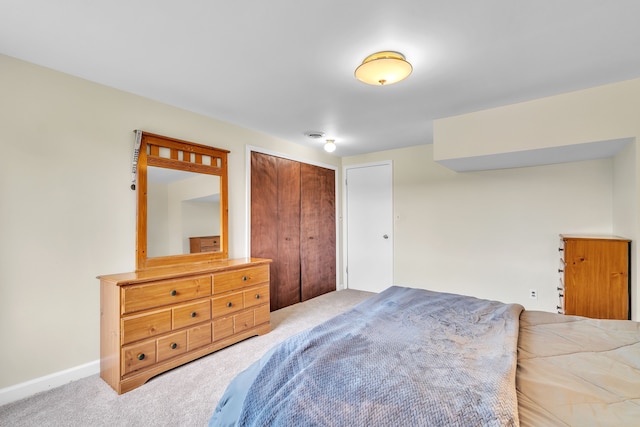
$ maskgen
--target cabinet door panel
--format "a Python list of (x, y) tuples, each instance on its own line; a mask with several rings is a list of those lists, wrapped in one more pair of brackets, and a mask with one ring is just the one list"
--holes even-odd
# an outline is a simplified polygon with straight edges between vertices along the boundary
[(564, 245), (565, 262), (564, 285), (564, 294), (565, 314), (604, 319), (612, 319), (627, 320), (629, 315), (629, 297), (628, 256), (629, 246), (627, 241), (602, 239), (572, 239), (566, 238)]

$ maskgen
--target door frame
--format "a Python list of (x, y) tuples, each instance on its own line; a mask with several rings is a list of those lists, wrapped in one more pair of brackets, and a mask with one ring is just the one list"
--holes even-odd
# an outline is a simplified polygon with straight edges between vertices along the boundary
[(340, 280), (341, 267), (340, 246), (340, 238), (339, 240), (341, 217), (339, 214), (340, 209), (339, 202), (339, 187), (340, 179), (338, 166), (323, 163), (309, 160), (301, 157), (250, 145), (246, 145), (245, 156), (245, 233), (246, 242), (245, 245), (246, 248), (245, 257), (250, 257), (251, 251), (251, 151), (278, 157), (328, 169), (333, 170), (336, 175), (334, 192), (335, 192), (336, 244), (336, 290), (344, 289), (344, 285)]
[(392, 240), (393, 244), (391, 250), (391, 269), (392, 281), (395, 276), (394, 268), (395, 228), (395, 208), (394, 201), (393, 172), (393, 160), (383, 160), (381, 161), (355, 164), (345, 165), (342, 169), (342, 200), (343, 214), (340, 218), (344, 218), (343, 223), (343, 242), (342, 265), (344, 269), (342, 272), (344, 278), (344, 289), (349, 289), (349, 278), (347, 273), (348, 243), (348, 220), (347, 211), (348, 207), (347, 202), (347, 171), (350, 169), (357, 169), (367, 167), (389, 165), (391, 168), (392, 183), (391, 190), (391, 222), (392, 226), (390, 231), (392, 234)]

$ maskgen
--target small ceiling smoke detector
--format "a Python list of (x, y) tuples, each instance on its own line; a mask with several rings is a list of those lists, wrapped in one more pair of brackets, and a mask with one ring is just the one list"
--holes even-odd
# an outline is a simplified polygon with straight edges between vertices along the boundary
[(314, 139), (319, 139), (324, 137), (325, 135), (325, 133), (320, 131), (308, 131), (304, 134), (308, 137)]

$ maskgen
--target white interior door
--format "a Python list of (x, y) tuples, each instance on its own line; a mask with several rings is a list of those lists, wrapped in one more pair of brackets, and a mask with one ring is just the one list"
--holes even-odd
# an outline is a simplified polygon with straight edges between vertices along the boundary
[(392, 187), (392, 162), (387, 162), (378, 164), (345, 167), (346, 186), (345, 190), (346, 198), (346, 222), (347, 256), (345, 269), (348, 288), (375, 292), (379, 292), (392, 285), (393, 277), (393, 210)]

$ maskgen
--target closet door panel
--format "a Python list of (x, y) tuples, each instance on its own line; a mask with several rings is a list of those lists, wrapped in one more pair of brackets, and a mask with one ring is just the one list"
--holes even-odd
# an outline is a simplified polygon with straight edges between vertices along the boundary
[(277, 163), (276, 158), (259, 153), (252, 152), (251, 160), (251, 254), (255, 257), (271, 258), (277, 255), (277, 205), (278, 201), (277, 192)]
[(300, 163), (282, 158), (277, 158), (278, 169), (278, 212), (277, 239), (278, 255), (275, 261), (278, 267), (278, 279), (272, 285), (277, 295), (276, 303), (271, 305), (273, 310), (285, 307), (301, 301), (300, 284)]
[(300, 243), (301, 265), (301, 287), (302, 301), (336, 290), (336, 245), (335, 212), (335, 171), (307, 164), (301, 164), (301, 229)]
[(278, 185), (277, 158), (252, 151), (251, 156), (251, 256), (256, 257), (272, 259), (270, 278), (271, 308), (277, 305), (277, 293), (275, 289), (279, 274), (277, 261), (278, 255), (278, 196), (277, 191)]
[(270, 289), (271, 311), (276, 310), (314, 297), (336, 289), (335, 171), (269, 155), (252, 152), (251, 157), (251, 256), (272, 259)]

